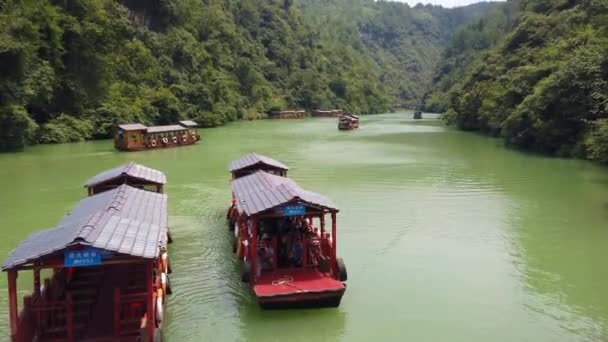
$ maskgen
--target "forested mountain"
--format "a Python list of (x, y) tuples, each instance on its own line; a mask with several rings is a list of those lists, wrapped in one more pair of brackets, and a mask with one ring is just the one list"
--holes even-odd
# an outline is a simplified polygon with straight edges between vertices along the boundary
[(220, 125), (232, 120), (263, 117), (270, 109), (302, 108), (307, 110), (340, 107), (356, 113), (378, 113), (393, 107), (416, 104), (425, 92), (444, 46), (458, 26), (490, 9), (492, 5), (482, 4), (462, 9), (446, 9), (430, 6), (411, 7), (402, 3), (375, 2), (371, 0), (12, 0), (0, 0), (0, 149), (18, 148), (28, 143), (53, 143), (107, 137), (113, 124), (121, 122), (141, 122), (145, 124), (168, 124), (182, 118), (194, 118), (206, 126)]
[(457, 28), (497, 6), (497, 3), (483, 3), (451, 9), (428, 5), (418, 5), (412, 8), (400, 2), (359, 0), (303, 0), (296, 3), (317, 27), (324, 27), (323, 32), (327, 35), (338, 45), (342, 42), (349, 42), (359, 51), (371, 57), (379, 72), (381, 83), (384, 87), (390, 108), (411, 107), (420, 105), (424, 95), (427, 91), (444, 49)]
[(445, 54), (445, 61), (435, 77), (435, 89), (427, 98), (427, 107), (433, 109), (448, 108), (446, 119), (462, 129), (479, 131), (503, 137), (508, 144), (520, 148), (563, 156), (575, 156), (608, 163), (608, 2), (604, 0), (522, 0), (506, 5), (456, 34)]

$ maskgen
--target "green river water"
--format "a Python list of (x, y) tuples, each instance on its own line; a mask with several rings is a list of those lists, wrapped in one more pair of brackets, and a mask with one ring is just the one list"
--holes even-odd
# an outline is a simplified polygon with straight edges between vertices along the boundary
[[(359, 131), (338, 132), (335, 119), (242, 122), (202, 132), (203, 141), (194, 147), (133, 153), (114, 152), (111, 141), (32, 147), (21, 153), (0, 154), (0, 254), (2, 258), (31, 232), (52, 226), (86, 193), (82, 185), (89, 176), (132, 160), (164, 171), (168, 175), (169, 219), (175, 241), (171, 246), (173, 295), (169, 299), (165, 337), (169, 341), (608, 341), (608, 229), (608, 170), (582, 161), (555, 159), (530, 155), (505, 149), (499, 141), (449, 129), (436, 119), (413, 120), (411, 112), (363, 117)], [(307, 189), (329, 195), (341, 209), (338, 218), (338, 254), (344, 258), (349, 272), (348, 288), (339, 309), (280, 311), (260, 311), (246, 287), (240, 281), (224, 217), (230, 198), (228, 162), (252, 150), (278, 159), (291, 166), (290, 176)], [(8, 340), (8, 310), (6, 280), (0, 282), (0, 340)], [(31, 279), (26, 273), (19, 277), (20, 298), (31, 288)]]

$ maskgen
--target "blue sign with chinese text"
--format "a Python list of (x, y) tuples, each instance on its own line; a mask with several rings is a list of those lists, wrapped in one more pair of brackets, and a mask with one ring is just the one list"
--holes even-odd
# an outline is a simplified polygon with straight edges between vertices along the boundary
[(82, 250), (72, 250), (64, 252), (64, 267), (73, 267), (92, 266), (101, 264), (101, 260), (102, 254), (100, 249), (90, 247)]
[(298, 216), (305, 215), (306, 213), (306, 209), (304, 205), (288, 205), (290, 206), (285, 206), (283, 209), (283, 216)]

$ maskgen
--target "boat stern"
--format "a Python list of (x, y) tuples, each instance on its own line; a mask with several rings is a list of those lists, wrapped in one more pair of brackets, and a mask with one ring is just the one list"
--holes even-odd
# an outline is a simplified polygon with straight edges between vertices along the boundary
[(310, 308), (329, 307), (338, 307), (345, 292), (346, 288), (345, 284), (333, 278), (328, 274), (313, 269), (309, 270), (299, 270), (291, 272), (287, 272), (264, 274), (258, 279), (253, 287), (253, 291), (260, 306), (264, 309)]

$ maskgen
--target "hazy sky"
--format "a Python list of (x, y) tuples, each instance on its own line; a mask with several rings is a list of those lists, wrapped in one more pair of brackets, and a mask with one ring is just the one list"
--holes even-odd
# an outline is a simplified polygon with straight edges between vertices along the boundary
[(412, 6), (414, 6), (418, 3), (428, 4), (441, 5), (444, 7), (449, 7), (464, 6), (470, 4), (480, 2), (485, 0), (395, 0), (397, 1), (406, 2)]

